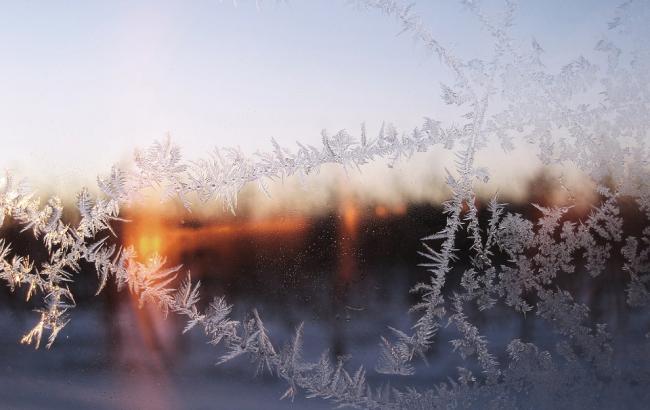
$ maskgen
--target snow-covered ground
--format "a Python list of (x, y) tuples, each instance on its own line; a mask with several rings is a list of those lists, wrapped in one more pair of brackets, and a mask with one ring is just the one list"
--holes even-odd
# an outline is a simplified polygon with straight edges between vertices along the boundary
[(285, 388), (279, 379), (266, 375), (255, 376), (253, 367), (244, 359), (230, 365), (216, 366), (217, 350), (200, 341), (202, 334), (186, 336), (184, 351), (176, 354), (172, 362), (163, 363), (136, 343), (128, 340), (129, 345), (119, 347), (119, 351), (110, 352), (111, 341), (105, 340), (104, 325), (99, 321), (100, 313), (78, 309), (64, 337), (48, 351), (20, 345), (18, 341), (22, 330), (29, 326), (30, 316), (18, 317), (5, 311), (1, 315), (0, 354), (1, 369), (0, 374), (0, 407), (10, 409), (240, 409), (332, 408), (325, 402), (298, 397), (293, 402), (279, 399)]
[[(35, 313), (24, 310), (13, 310), (4, 304), (0, 309), (0, 408), (19, 409), (325, 409), (335, 406), (319, 399), (308, 399), (301, 393), (293, 401), (280, 399), (286, 388), (282, 380), (266, 373), (255, 375), (255, 366), (242, 357), (220, 366), (215, 365), (221, 350), (209, 344), (198, 327), (181, 336), (182, 324), (174, 314), (165, 319), (154, 309), (138, 309), (123, 291), (114, 311), (108, 312), (103, 304), (95, 302), (90, 306), (81, 305), (71, 311), (71, 321), (50, 350), (20, 345), (20, 337), (36, 320)], [(379, 290), (351, 293), (341, 308), (330, 316), (315, 315), (309, 307), (292, 305), (281, 307), (273, 305), (257, 305), (245, 299), (235, 300), (234, 319), (240, 319), (254, 307), (258, 308), (276, 348), (290, 341), (294, 327), (304, 320), (304, 358), (316, 360), (325, 349), (333, 356), (339, 354), (350, 355), (349, 366), (352, 370), (361, 365), (367, 368), (369, 381), (376, 386), (389, 381), (393, 387), (408, 386), (426, 388), (455, 376), (457, 366), (464, 366), (480, 373), (474, 360), (463, 362), (458, 354), (453, 352), (449, 341), (457, 336), (453, 326), (443, 327), (429, 355), (429, 365), (417, 361), (415, 376), (387, 378), (373, 371), (379, 348), (379, 335), (389, 336), (388, 325), (406, 330), (410, 326), (408, 308), (411, 302), (405, 287), (392, 283), (389, 292)], [(554, 333), (541, 321), (529, 318), (527, 324), (513, 311), (496, 307), (473, 320), (489, 341), (489, 348), (502, 363), (506, 363), (505, 346), (513, 337), (535, 342), (541, 348), (554, 351)], [(647, 318), (629, 316), (625, 323), (611, 328), (617, 337), (626, 332), (641, 338), (647, 326)], [(600, 319), (615, 326), (620, 318), (611, 312)]]
[[(218, 347), (212, 346), (198, 328), (181, 336), (182, 323), (172, 314), (165, 320), (155, 308), (138, 310), (126, 293), (121, 293), (117, 310), (108, 314), (98, 302), (89, 307), (79, 306), (71, 311), (71, 320), (50, 350), (19, 344), (20, 337), (36, 320), (35, 314), (26, 310), (13, 310), (5, 305), (0, 310), (0, 384), (0, 407), (14, 409), (232, 409), (332, 409), (333, 404), (299, 395), (293, 400), (279, 400), (287, 387), (282, 380), (267, 373), (255, 375), (255, 366), (243, 357), (219, 366), (215, 365), (221, 352)], [(389, 324), (397, 325), (407, 317), (407, 293), (403, 292), (381, 306), (373, 302), (372, 308), (353, 303), (331, 317), (318, 317), (293, 305), (291, 318), (287, 319), (286, 310), (260, 307), (260, 312), (275, 344), (279, 347), (290, 341), (294, 327), (304, 320), (304, 357), (316, 360), (323, 351), (352, 355), (350, 367), (362, 364), (371, 370), (377, 357), (379, 337)], [(235, 302), (234, 318), (241, 318), (255, 306), (240, 299)], [(432, 368), (425, 368), (419, 383), (427, 384)], [(384, 379), (370, 370), (369, 379)]]

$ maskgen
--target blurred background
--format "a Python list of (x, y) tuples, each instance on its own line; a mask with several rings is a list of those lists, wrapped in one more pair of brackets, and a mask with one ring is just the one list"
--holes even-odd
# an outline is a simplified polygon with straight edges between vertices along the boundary
[[(379, 351), (379, 336), (389, 334), (388, 325), (405, 330), (413, 324), (407, 309), (420, 298), (408, 289), (429, 277), (417, 252), (423, 249), (419, 239), (442, 228), (446, 221), (439, 204), (424, 201), (380, 202), (358, 198), (341, 178), (341, 185), (331, 188), (317, 208), (306, 207), (301, 199), (283, 199), (260, 214), (258, 196), (245, 189), (236, 215), (206, 207), (190, 213), (177, 203), (145, 203), (124, 209), (124, 216), (131, 222), (114, 224), (117, 236), (108, 240), (126, 246), (133, 245), (143, 261), (156, 253), (166, 256), (168, 266), (184, 265), (175, 287), (189, 270), (194, 281), (201, 280), (204, 307), (213, 296), (224, 295), (235, 307), (232, 318), (242, 320), (255, 308), (259, 310), (276, 346), (289, 342), (297, 325), (305, 323), (305, 358), (315, 359), (327, 349), (332, 358), (350, 355), (350, 366), (366, 365), (371, 382), (424, 388), (445, 380), (462, 364), (480, 372), (471, 362), (463, 362), (448, 342), (459, 335), (452, 327), (442, 329), (437, 342), (428, 355), (429, 365), (418, 363), (416, 377), (384, 377), (372, 371)], [(32, 327), (40, 298), (25, 302), (24, 289), (11, 294), (7, 288), (0, 290), (0, 383), (0, 399), (6, 408), (129, 408), (138, 409), (215, 408), (234, 409), (279, 408), (331, 408), (325, 403), (298, 397), (295, 402), (278, 401), (285, 387), (279, 379), (265, 373), (258, 375), (245, 357), (216, 367), (220, 349), (208, 344), (199, 327), (182, 336), (183, 322), (173, 314), (165, 318), (154, 305), (139, 309), (137, 300), (125, 290), (118, 292), (113, 282), (98, 296), (94, 296), (98, 282), (93, 266), (84, 264), (71, 287), (77, 302), (71, 321), (50, 351), (18, 344), (20, 336)], [(590, 307), (593, 321), (606, 324), (620, 337), (641, 337), (649, 318), (636, 316), (626, 307), (624, 287), (629, 279), (617, 267), (620, 263), (615, 253), (610, 271), (594, 279), (579, 268), (576, 275), (564, 275), (558, 283)], [(498, 306), (484, 313), (468, 306), (469, 319), (480, 327), (498, 358), (505, 359), (505, 345), (516, 336), (552, 350), (556, 337), (545, 323)], [(585, 217), (590, 205), (571, 198), (550, 174), (541, 173), (528, 184), (526, 201), (509, 203), (508, 210), (533, 218), (540, 216), (529, 202), (547, 206), (581, 202), (567, 216), (576, 222)], [(0, 236), (11, 242), (15, 254), (29, 254), (37, 263), (47, 256), (43, 245), (10, 221), (0, 229)], [(460, 276), (469, 263), (466, 252), (460, 252), (461, 259), (448, 279), (447, 296), (458, 289)], [(638, 232), (643, 220), (632, 204), (624, 210), (627, 232)], [(486, 224), (488, 219), (485, 199), (479, 199), (480, 218)], [(470, 244), (463, 232), (456, 246), (468, 250)], [(71, 205), (65, 218), (73, 224), (77, 217)]]

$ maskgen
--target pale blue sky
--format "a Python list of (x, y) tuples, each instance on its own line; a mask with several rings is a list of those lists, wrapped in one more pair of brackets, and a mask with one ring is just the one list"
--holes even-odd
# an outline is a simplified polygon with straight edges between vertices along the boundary
[[(375, 12), (359, 11), (343, 0), (264, 2), (258, 12), (253, 1), (239, 1), (235, 8), (230, 1), (208, 1), (94, 2), (17, 1), (0, 3), (0, 167), (32, 177), (87, 180), (129, 155), (136, 146), (145, 146), (169, 132), (191, 157), (198, 156), (215, 146), (239, 145), (248, 151), (268, 149), (271, 136), (283, 143), (319, 141), (321, 128), (357, 130), (364, 120), (375, 131), (382, 120), (392, 121), (405, 130), (420, 124), (423, 116), (437, 117), (441, 111), (439, 81), (448, 79), (446, 71), (406, 35), (396, 36), (399, 28), (393, 20)], [(547, 51), (549, 63), (558, 62), (582, 49), (590, 50), (605, 32), (607, 21), (616, 3), (601, 1), (554, 1), (523, 2), (515, 29), (522, 39), (534, 34)], [(420, 1), (417, 7), (431, 24), (432, 33), (463, 55), (482, 53), (489, 41), (473, 19), (456, 1)]]

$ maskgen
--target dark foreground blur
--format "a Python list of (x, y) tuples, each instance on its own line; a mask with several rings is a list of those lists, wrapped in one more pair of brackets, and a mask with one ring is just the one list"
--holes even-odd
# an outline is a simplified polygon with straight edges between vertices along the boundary
[[(201, 280), (204, 302), (217, 295), (224, 295), (235, 307), (233, 318), (240, 319), (257, 307), (277, 346), (289, 341), (296, 326), (305, 321), (305, 357), (315, 359), (326, 349), (332, 356), (351, 355), (350, 366), (373, 368), (379, 349), (379, 336), (388, 334), (387, 325), (406, 330), (412, 325), (407, 309), (418, 299), (408, 291), (414, 284), (427, 279), (427, 272), (417, 265), (424, 260), (416, 253), (422, 248), (419, 239), (445, 226), (441, 209), (430, 206), (357, 207), (345, 203), (334, 213), (316, 217), (293, 215), (254, 220), (232, 218), (223, 222), (171, 221), (147, 212), (130, 214), (131, 223), (116, 227), (125, 245), (133, 245), (143, 257), (156, 252), (167, 255), (169, 265), (182, 264), (195, 280)], [(218, 409), (331, 408), (330, 404), (298, 396), (294, 402), (278, 400), (286, 388), (279, 379), (267, 374), (254, 375), (254, 367), (244, 358), (215, 367), (220, 350), (209, 344), (198, 327), (182, 336), (183, 323), (172, 315), (165, 319), (153, 306), (140, 309), (127, 291), (117, 292), (113, 284), (95, 298), (97, 281), (91, 266), (83, 266), (73, 287), (78, 306), (71, 312), (72, 320), (49, 352), (18, 344), (20, 337), (37, 319), (31, 310), (40, 302), (38, 298), (26, 305), (22, 291), (12, 294), (3, 288), (0, 298), (0, 401), (2, 408), (31, 408)], [(640, 338), (648, 318), (633, 317), (625, 305), (624, 287), (627, 279), (619, 272), (611, 272), (594, 279), (579, 273), (560, 283), (590, 307), (595, 322), (606, 322), (615, 333)], [(500, 307), (486, 312), (468, 311), (471, 321), (478, 325), (499, 358), (504, 359), (504, 346), (515, 337), (551, 348), (553, 341), (550, 331), (530, 314), (527, 318)], [(430, 365), (418, 364), (416, 376), (385, 378), (369, 370), (370, 383), (390, 382), (394, 386), (412, 385), (422, 389), (447, 380), (463, 362), (447, 342), (457, 336), (452, 328), (444, 328), (429, 355)], [(45, 256), (39, 243), (10, 226), (1, 232), (17, 253)], [(458, 285), (458, 277), (466, 261), (461, 260), (449, 281), (449, 293)], [(466, 239), (459, 240), (458, 247), (466, 250)], [(530, 207), (516, 208), (512, 211), (531, 212)]]

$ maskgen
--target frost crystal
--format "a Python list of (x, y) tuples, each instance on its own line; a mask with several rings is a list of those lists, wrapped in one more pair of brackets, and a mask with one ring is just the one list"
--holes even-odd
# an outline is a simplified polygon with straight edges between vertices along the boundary
[[(635, 48), (626, 51), (609, 38), (599, 41), (594, 48), (607, 61), (604, 67), (581, 56), (553, 72), (544, 67), (544, 48), (535, 40), (522, 49), (510, 34), (516, 7), (510, 0), (496, 17), (485, 12), (480, 1), (461, 1), (493, 40), (492, 56), (484, 60), (461, 58), (437, 41), (411, 7), (397, 0), (360, 0), (355, 3), (393, 17), (402, 28), (439, 59), (454, 74), (454, 84), (441, 84), (442, 100), (463, 112), (451, 122), (426, 118), (421, 127), (403, 134), (387, 123), (373, 139), (362, 125), (359, 139), (344, 130), (332, 134), (323, 130), (320, 146), (298, 144), (295, 148), (284, 147), (272, 140), (273, 150), (250, 156), (235, 148), (216, 149), (210, 157), (186, 163), (170, 138), (135, 154), (135, 169), (128, 171), (116, 167), (96, 180), (102, 194), (96, 198), (84, 187), (76, 197), (80, 220), (75, 226), (62, 223), (62, 202), (55, 196), (41, 204), (28, 187), (7, 173), (0, 185), (0, 225), (9, 217), (42, 241), (50, 256), (36, 267), (28, 255), (16, 255), (5, 241), (0, 239), (0, 277), (12, 291), (25, 286), (27, 299), (40, 295), (43, 300), (36, 324), (20, 341), (38, 347), (45, 335), (49, 349), (69, 320), (68, 313), (76, 304), (67, 284), (74, 280), (82, 261), (93, 263), (99, 278), (98, 294), (110, 280), (137, 296), (141, 306), (148, 302), (187, 318), (185, 332), (200, 327), (210, 342), (223, 348), (220, 363), (247, 355), (260, 371), (267, 371), (287, 381), (285, 398), (301, 393), (360, 408), (559, 407), (613, 407), (628, 386), (648, 386), (648, 354), (633, 358), (645, 365), (645, 371), (630, 375), (616, 360), (615, 335), (605, 324), (593, 324), (588, 307), (558, 281), (565, 275), (587, 273), (590, 278), (602, 275), (606, 265), (623, 264), (615, 268), (627, 276), (626, 296), (630, 310), (646, 309), (650, 302), (650, 207), (648, 133), (650, 129), (650, 51), (647, 47), (649, 7), (646, 2), (625, 2), (609, 25), (610, 37), (629, 36)], [(189, 209), (197, 196), (200, 201), (218, 200), (234, 213), (239, 191), (251, 181), (267, 192), (267, 181), (317, 172), (323, 164), (334, 163), (353, 170), (380, 157), (394, 162), (438, 145), (455, 153), (455, 169), (446, 171), (451, 197), (442, 205), (446, 220), (444, 228), (422, 239), (422, 265), (431, 275), (412, 289), (420, 299), (411, 309), (415, 316), (411, 329), (390, 329), (390, 335), (381, 337), (376, 372), (406, 377), (415, 373), (414, 361), (425, 357), (445, 325), (456, 330), (450, 346), (469, 364), (454, 377), (427, 390), (369, 386), (364, 368), (349, 371), (343, 358), (333, 362), (325, 352), (315, 363), (302, 358), (303, 326), (298, 327), (293, 338), (284, 348), (276, 349), (258, 311), (238, 321), (230, 318), (232, 307), (221, 297), (215, 297), (204, 312), (198, 308), (200, 284), (187, 279), (175, 291), (169, 285), (181, 267), (166, 268), (159, 255), (141, 263), (132, 248), (118, 248), (107, 241), (121, 208), (140, 197), (148, 188), (160, 189), (165, 197), (176, 197)], [(489, 220), (481, 222), (475, 186), (488, 181), (490, 171), (476, 163), (477, 154), (492, 142), (512, 151), (519, 144), (534, 144), (543, 163), (575, 166), (598, 185), (599, 202), (580, 219), (570, 218), (571, 204), (562, 207), (530, 205), (539, 217), (531, 220), (493, 199), (489, 205)], [(466, 310), (472, 305), (485, 312), (500, 304), (522, 315), (534, 315), (549, 324), (557, 339), (551, 351), (519, 339), (512, 340), (503, 354), (494, 352), (478, 324), (471, 323)], [(644, 218), (640, 235), (626, 236), (621, 206), (632, 201)], [(450, 295), (448, 282), (456, 266), (463, 267), (459, 288)], [(468, 249), (458, 249), (460, 236), (467, 236)], [(468, 368), (472, 366), (481, 372), (475, 376)]]

